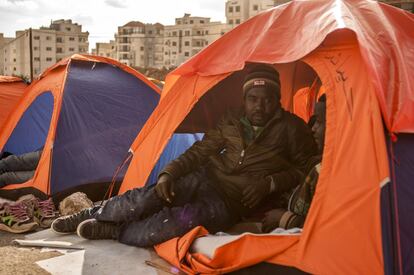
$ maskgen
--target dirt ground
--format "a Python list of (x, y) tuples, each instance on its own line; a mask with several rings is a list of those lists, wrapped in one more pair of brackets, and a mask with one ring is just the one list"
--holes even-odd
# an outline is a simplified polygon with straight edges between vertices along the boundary
[(15, 239), (24, 239), (24, 235), (20, 234), (16, 234), (0, 231), (0, 259), (2, 259), (0, 262), (0, 275), (18, 274), (31, 275), (37, 275), (50, 274), (38, 266), (35, 262), (46, 259), (62, 255), (61, 253), (57, 252), (40, 252), (40, 249), (34, 248), (19, 248), (15, 246), (10, 242)]

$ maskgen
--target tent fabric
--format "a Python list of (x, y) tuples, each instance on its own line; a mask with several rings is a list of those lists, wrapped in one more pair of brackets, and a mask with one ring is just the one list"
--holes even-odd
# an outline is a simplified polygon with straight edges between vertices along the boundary
[[(117, 167), (126, 155), (130, 144), (158, 102), (160, 91), (155, 85), (138, 72), (112, 59), (97, 56), (79, 55), (75, 55), (58, 63), (44, 72), (39, 78), (30, 85), (16, 109), (9, 117), (4, 128), (0, 129), (0, 149), (13, 138), (12, 133), (21, 122), (28, 110), (46, 93), (54, 97), (49, 105), (53, 108), (44, 144), (44, 149), (33, 179), (25, 183), (9, 185), (0, 190), (4, 191), (32, 187), (48, 195), (53, 195), (63, 189), (89, 183), (98, 183), (102, 180), (111, 179)], [(92, 169), (95, 161), (99, 171)], [(35, 123), (34, 127), (39, 127), (40, 123)]]
[(22, 97), (27, 86), (27, 84), (23, 82), (21, 78), (9, 76), (0, 76), (0, 110), (1, 108), (0, 117), (0, 130), (3, 126), (3, 125), (7, 119), (8, 115), (14, 110), (19, 101)]
[(52, 94), (46, 91), (38, 96), (24, 113), (18, 123), (15, 127), (7, 142), (3, 148), (3, 151), (18, 155), (30, 152), (36, 151), (44, 145), (49, 128), (53, 110), (54, 103)]
[(414, 134), (399, 134), (395, 143), (388, 141), (388, 147), (390, 155), (390, 164), (393, 175), (390, 182), (388, 202), (392, 210), (389, 218), (392, 226), (391, 233), (396, 245), (390, 251), (396, 259), (396, 267), (394, 267), (395, 273), (406, 274), (414, 274), (414, 263), (413, 259), (414, 251), (414, 231), (411, 229), (414, 228), (414, 221), (411, 214), (414, 213), (414, 205), (413, 201), (414, 193), (413, 185), (414, 173)]
[[(412, 27), (414, 15), (375, 1), (360, 1), (356, 0), (332, 1), (294, 1), (262, 13), (242, 24), (226, 34), (197, 55), (168, 75), (160, 103), (132, 145), (131, 150), (134, 154), (120, 190), (121, 193), (135, 187), (143, 186), (157, 160), (174, 132), (182, 128), (191, 129), (191, 122), (202, 121), (204, 130), (214, 125), (213, 109), (219, 113), (229, 105), (236, 108), (241, 100), (241, 91), (238, 79), (250, 62), (274, 63), (279, 72), (282, 85), (282, 106), (292, 111), (292, 100), (295, 91), (311, 84), (314, 78), (301, 63), (305, 63), (316, 71), (326, 89), (327, 103), (327, 124), (323, 162), (316, 193), (301, 236), (287, 238), (265, 237), (266, 242), (245, 238), (241, 244), (237, 241), (221, 248), (214, 258), (210, 259), (190, 253), (183, 248), (177, 257), (176, 243), (189, 245), (187, 241), (196, 233), (191, 231), (188, 236), (165, 243), (156, 251), (170, 262), (189, 272), (200, 273), (228, 272), (261, 261), (294, 266), (304, 271), (317, 274), (384, 274), (380, 203), (381, 188), (389, 179), (389, 170), (383, 124), (383, 119), (388, 131), (412, 133), (414, 129), (414, 93), (409, 76), (413, 69), (414, 57), (411, 49), (414, 37)], [(296, 85), (306, 77), (312, 81)], [(179, 261), (185, 257), (187, 262)]]
[[(67, 76), (55, 139), (52, 159), (51, 182), (51, 194), (73, 187), (74, 182), (79, 184), (98, 182), (110, 182), (116, 169), (122, 162), (134, 138), (156, 106), (159, 100), (159, 94), (142, 81), (134, 76), (105, 63), (95, 63), (73, 60), (70, 66), (70, 72)], [(120, 172), (117, 176), (117, 180), (122, 179), (124, 175)]]
[(174, 134), (154, 167), (147, 181), (146, 185), (151, 185), (157, 183), (158, 176), (161, 171), (169, 162), (173, 160), (179, 156), (195, 142), (201, 140), (204, 134), (186, 134), (180, 133), (182, 134)]

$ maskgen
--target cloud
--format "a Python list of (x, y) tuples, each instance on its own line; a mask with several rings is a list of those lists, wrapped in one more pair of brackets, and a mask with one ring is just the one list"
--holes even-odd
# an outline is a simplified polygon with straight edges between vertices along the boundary
[(12, 3), (21, 2), (25, 2), (30, 0), (5, 0), (8, 2)]
[(125, 1), (119, 0), (105, 0), (105, 3), (110, 6), (112, 7), (119, 8), (127, 8), (127, 7), (124, 2)]

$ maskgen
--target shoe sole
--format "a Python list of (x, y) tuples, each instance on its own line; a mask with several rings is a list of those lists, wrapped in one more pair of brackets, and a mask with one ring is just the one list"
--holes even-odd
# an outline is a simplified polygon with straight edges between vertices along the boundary
[(31, 224), (26, 224), (24, 228), (13, 228), (8, 226), (4, 224), (0, 224), (0, 230), (5, 231), (12, 233), (18, 233), (16, 234), (32, 231), (39, 226), (38, 225), (37, 223), (29, 223)]
[(79, 237), (83, 239), (87, 239), (88, 238), (83, 238), (85, 237), (81, 236), (80, 231), (82, 225), (90, 221), (95, 220), (96, 219), (91, 218), (93, 219), (88, 219), (80, 223), (77, 228), (76, 233)]

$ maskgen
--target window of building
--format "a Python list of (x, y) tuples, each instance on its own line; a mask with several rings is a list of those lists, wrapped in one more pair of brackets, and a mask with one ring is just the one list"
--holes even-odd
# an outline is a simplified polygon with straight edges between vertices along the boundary
[(178, 53), (176, 52), (172, 52), (173, 55), (176, 55)]
[(235, 23), (236, 21), (236, 24), (240, 24), (240, 19), (236, 19)]
[(209, 31), (207, 30), (205, 30), (205, 34), (208, 35), (209, 33)]
[(40, 61), (40, 57), (34, 57), (34, 61)]
[(190, 42), (189, 41), (185, 41), (184, 45), (185, 43), (185, 46), (190, 46)]
[(35, 40), (39, 40), (40, 38), (40, 36), (34, 36), (33, 39)]
[(47, 57), (46, 60), (46, 61), (51, 62), (52, 60), (52, 58), (51, 57)]
[(204, 20), (200, 20), (200, 24), (204, 24)]
[(144, 60), (144, 55), (141, 55), (140, 58), (142, 60)]
[(66, 27), (66, 31), (71, 31), (71, 28), (70, 27)]
[(258, 10), (258, 5), (253, 5), (253, 10), (256, 11)]
[(58, 62), (62, 60), (62, 58), (57, 58), (56, 62), (57, 61)]
[(189, 52), (185, 52), (184, 54), (187, 58), (189, 56)]
[(34, 47), (33, 48), (34, 51), (38, 51), (40, 49), (36, 46)]
[(185, 36), (190, 36), (191, 35), (189, 30), (186, 30), (185, 32)]
[(173, 41), (175, 42), (172, 42), (172, 46), (177, 46), (177, 42)]
[(69, 52), (70, 51), (72, 52), (76, 50), (73, 48), (69, 48)]
[(15, 59), (14, 57), (13, 62), (16, 62), (16, 58)]
[(195, 22), (192, 20), (190, 20), (190, 24), (193, 24)]
[(151, 29), (150, 31), (149, 29), (148, 34), (152, 34), (153, 33)]
[(63, 53), (63, 49), (58, 47), (57, 49), (56, 47), (56, 53)]
[(236, 6), (235, 9), (236, 12), (240, 12), (240, 6)]
[(34, 69), (34, 74), (38, 74), (39, 73), (39, 69), (35, 68), (37, 69)]
[(52, 51), (52, 47), (46, 47), (46, 51)]
[(175, 31), (173, 32), (172, 33), (173, 36), (177, 36), (177, 32)]
[(46, 36), (46, 40), (51, 40), (51, 36)]
[(234, 12), (233, 11), (233, 6), (229, 6), (228, 11), (230, 13)]
[(69, 37), (69, 41), (75, 41), (75, 38), (73, 37)]
[(233, 20), (231, 18), (229, 21), (229, 24), (233, 24)]
[(61, 37), (57, 37), (56, 40), (57, 43), (63, 43), (63, 38)]
[(177, 20), (176, 24), (177, 22), (177, 25), (180, 25), (182, 23), (181, 20)]
[(165, 52), (165, 55), (168, 55), (168, 52)]
[(144, 47), (142, 45), (140, 48), (140, 51), (144, 51)]

